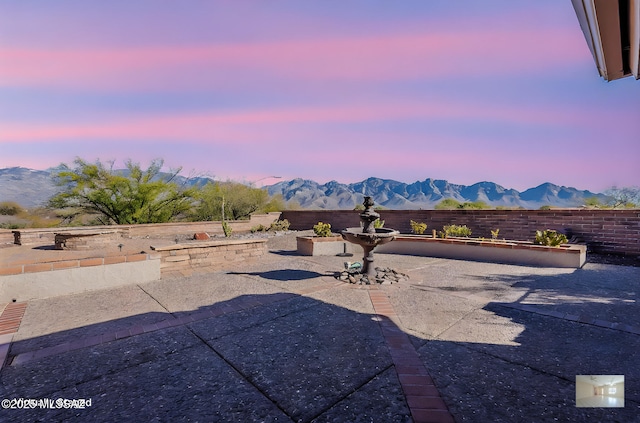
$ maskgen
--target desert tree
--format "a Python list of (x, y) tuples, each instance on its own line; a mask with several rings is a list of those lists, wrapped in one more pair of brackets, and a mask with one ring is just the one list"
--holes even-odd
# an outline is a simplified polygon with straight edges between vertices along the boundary
[(640, 187), (635, 186), (619, 188), (615, 186), (605, 191), (605, 195), (609, 198), (608, 205), (614, 208), (636, 208), (640, 207)]
[(252, 213), (256, 212), (273, 211), (281, 206), (280, 201), (276, 198), (270, 199), (266, 190), (251, 187), (240, 183), (232, 182), (212, 182), (207, 184), (199, 190), (198, 197), (198, 202), (191, 217), (194, 220), (200, 221), (207, 220), (221, 220), (225, 219), (234, 220), (249, 218)]
[(113, 170), (114, 161), (90, 163), (80, 158), (76, 158), (71, 166), (62, 163), (60, 169), (54, 177), (59, 185), (65, 187), (63, 191), (52, 197), (49, 201), (50, 207), (65, 209), (74, 209), (81, 213), (96, 215), (100, 224), (134, 224), (167, 222), (191, 209), (194, 199), (195, 189), (178, 185), (175, 180), (181, 169), (162, 174), (163, 159), (154, 159), (147, 169), (143, 170), (140, 165), (129, 160), (125, 162), (126, 170)]

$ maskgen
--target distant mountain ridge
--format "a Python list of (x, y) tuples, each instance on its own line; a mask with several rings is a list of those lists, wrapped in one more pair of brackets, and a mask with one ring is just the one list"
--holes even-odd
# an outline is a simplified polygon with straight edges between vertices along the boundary
[(451, 198), (462, 203), (480, 201), (484, 202), (491, 206), (537, 209), (546, 205), (557, 207), (579, 207), (585, 204), (586, 199), (595, 197), (604, 203), (609, 198), (603, 194), (553, 184), (548, 182), (522, 192), (512, 189), (507, 189), (493, 182), (481, 182), (468, 186), (449, 183), (445, 180), (435, 180), (430, 178), (409, 184), (391, 180), (371, 177), (363, 181), (350, 184), (343, 184), (333, 181), (324, 184), (320, 184), (311, 180), (298, 179), (280, 182), (267, 188), (270, 195), (281, 193), (285, 200), (296, 200), (303, 208), (316, 209), (351, 209), (362, 202), (364, 195), (372, 196), (376, 204), (389, 209), (433, 209), (438, 203), (447, 198)]
[[(427, 179), (409, 184), (393, 180), (371, 177), (363, 181), (346, 185), (333, 180), (322, 185), (314, 181), (297, 178), (289, 181), (283, 181), (267, 187), (269, 194), (281, 194), (285, 200), (294, 200), (304, 208), (315, 209), (352, 209), (358, 204), (362, 203), (364, 195), (372, 196), (376, 204), (389, 209), (431, 209), (444, 199), (451, 198), (461, 202), (469, 202), (482, 201), (492, 206), (517, 207), (536, 209), (546, 205), (558, 207), (581, 207), (587, 198), (595, 197), (604, 203), (609, 198), (603, 194), (547, 183), (519, 192), (513, 189), (507, 189), (493, 182), (479, 182), (469, 186), (449, 183), (445, 180)], [(54, 183), (52, 176), (59, 169), (35, 170), (19, 167), (0, 169), (0, 201), (14, 201), (25, 207), (43, 206), (50, 198), (62, 189)], [(212, 179), (202, 177), (188, 178), (179, 175), (176, 179), (177, 183), (191, 186), (204, 184)]]

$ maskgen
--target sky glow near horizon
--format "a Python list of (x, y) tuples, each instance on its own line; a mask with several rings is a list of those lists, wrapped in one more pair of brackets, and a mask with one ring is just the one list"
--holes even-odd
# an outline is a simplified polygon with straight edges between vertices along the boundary
[(0, 167), (22, 166), (42, 170), (76, 158), (113, 160), (122, 165), (127, 158), (147, 166), (153, 158), (164, 158), (167, 168), (183, 167), (183, 175), (203, 175), (222, 180), (277, 182), (268, 175), (350, 183), (373, 176), (410, 183), (432, 177), (463, 185), (488, 180), (519, 191), (547, 182), (600, 192), (612, 186), (640, 185), (640, 81), (629, 78), (608, 83), (600, 78), (569, 0), (550, 0), (533, 2), (420, 0), (399, 2), (361, 1), (179, 1), (86, 2), (75, 0), (33, 3), (0, 1)]

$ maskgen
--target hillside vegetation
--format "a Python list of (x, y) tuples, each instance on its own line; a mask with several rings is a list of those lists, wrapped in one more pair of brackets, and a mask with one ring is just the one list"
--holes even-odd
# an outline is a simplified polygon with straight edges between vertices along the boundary
[(71, 165), (64, 164), (48, 171), (36, 171), (23, 168), (0, 169), (0, 228), (44, 227), (62, 225), (89, 225), (155, 223), (174, 221), (232, 220), (248, 218), (251, 213), (277, 211), (290, 208), (329, 209), (355, 209), (361, 204), (365, 193), (373, 198), (379, 208), (394, 209), (451, 209), (586, 207), (595, 208), (621, 208), (638, 207), (640, 203), (640, 189), (636, 187), (612, 188), (602, 195), (547, 183), (521, 192), (504, 188), (492, 182), (483, 182), (468, 186), (451, 184), (446, 181), (429, 179), (411, 184), (375, 178), (348, 185), (333, 181), (325, 184), (299, 179), (281, 182), (263, 190), (232, 181), (222, 182), (206, 178), (186, 178), (179, 175), (181, 169), (162, 171), (163, 161), (159, 159), (153, 161), (146, 169), (129, 160), (125, 169), (114, 169), (113, 162), (88, 162), (78, 157)]

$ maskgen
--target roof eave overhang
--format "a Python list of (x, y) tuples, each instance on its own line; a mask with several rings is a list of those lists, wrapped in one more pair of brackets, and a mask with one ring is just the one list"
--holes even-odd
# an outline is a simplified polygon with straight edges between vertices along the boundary
[(640, 79), (640, 0), (572, 0), (573, 6), (588, 45), (600, 74), (605, 80), (610, 81), (633, 75), (636, 79)]

